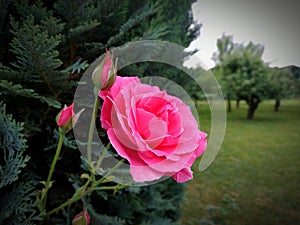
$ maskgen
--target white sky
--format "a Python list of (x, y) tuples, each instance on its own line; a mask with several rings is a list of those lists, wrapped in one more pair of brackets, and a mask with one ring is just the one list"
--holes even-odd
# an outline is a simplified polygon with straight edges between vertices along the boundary
[[(199, 0), (191, 6), (195, 20), (202, 24), (199, 38), (191, 43), (189, 49), (196, 49), (200, 50), (196, 54), (204, 64), (201, 65), (205, 68), (212, 68), (215, 62), (211, 59), (213, 52), (217, 52), (216, 41), (224, 32), (227, 35), (233, 35), (233, 41), (236, 43), (246, 43), (252, 41), (257, 44), (259, 43), (265, 45), (265, 51), (262, 59), (273, 67), (275, 66), (282, 67), (292, 65), (300, 66), (300, 0), (209, 0)], [(189, 65), (195, 64), (191, 58)]]

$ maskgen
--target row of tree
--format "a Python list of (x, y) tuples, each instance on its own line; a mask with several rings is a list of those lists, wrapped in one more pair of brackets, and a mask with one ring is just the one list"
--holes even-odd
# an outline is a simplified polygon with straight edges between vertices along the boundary
[[(36, 206), (36, 197), (42, 188), (40, 181), (46, 179), (54, 154), (58, 138), (58, 132), (55, 117), (65, 103), (69, 105), (73, 100), (75, 89), (86, 68), (107, 49), (112, 49), (130, 42), (149, 39), (169, 41), (187, 47), (199, 31), (199, 27), (189, 28), (193, 20), (190, 10), (193, 0), (166, 1), (162, 0), (59, 0), (52, 1), (41, 0), (0, 0), (0, 171), (0, 224), (56, 224), (70, 224), (73, 217), (82, 210), (82, 202), (78, 202), (66, 207), (62, 212), (45, 218), (45, 211), (39, 212)], [(91, 224), (123, 225), (136, 224), (177, 224), (180, 216), (180, 206), (183, 196), (184, 185), (176, 183), (169, 179), (164, 182), (151, 186), (143, 187), (130, 187), (116, 193), (112, 191), (97, 191), (83, 199), (91, 216)], [(53, 176), (53, 185), (49, 192), (46, 208), (47, 212), (73, 196), (74, 190), (82, 184), (81, 174), (88, 171), (70, 131), (65, 142)], [(163, 71), (176, 77), (172, 71), (161, 70), (162, 66), (144, 63), (119, 71), (119, 75), (154, 75), (161, 76)]]
[(284, 68), (271, 68), (261, 59), (264, 51), (264, 46), (260, 44), (255, 44), (250, 41), (247, 45), (233, 42), (233, 36), (228, 36), (223, 34), (223, 36), (217, 40), (217, 45), (218, 51), (212, 56), (217, 65), (213, 70), (219, 80), (228, 103), (228, 111), (231, 112), (231, 100), (237, 100), (237, 108), (240, 100), (246, 100), (248, 107), (247, 119), (251, 120), (254, 116), (254, 113), (261, 101), (265, 99), (275, 99), (274, 111), (279, 111), (280, 100), (284, 98), (288, 98), (299, 94), (299, 87), (300, 79), (296, 72), (296, 68), (294, 67), (294, 72), (290, 67)]

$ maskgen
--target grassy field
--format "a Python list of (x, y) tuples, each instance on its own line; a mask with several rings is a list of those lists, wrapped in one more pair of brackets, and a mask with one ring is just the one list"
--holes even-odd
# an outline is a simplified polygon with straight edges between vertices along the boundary
[[(233, 108), (232, 112), (227, 114), (227, 126), (225, 138), (221, 149), (216, 159), (210, 167), (204, 172), (197, 171), (199, 160), (194, 164), (194, 179), (188, 182), (182, 213), (182, 224), (187, 225), (200, 224), (200, 219), (205, 217), (213, 219), (207, 208), (214, 209), (216, 213), (215, 217), (220, 216), (226, 224), (235, 225), (300, 225), (300, 100), (285, 100), (282, 104), (279, 112), (273, 112), (273, 102), (262, 102), (255, 113), (253, 122), (245, 120), (247, 105), (242, 102), (239, 109)], [(202, 103), (198, 106), (200, 118), (201, 128), (207, 132), (210, 128), (210, 113), (207, 104)]]

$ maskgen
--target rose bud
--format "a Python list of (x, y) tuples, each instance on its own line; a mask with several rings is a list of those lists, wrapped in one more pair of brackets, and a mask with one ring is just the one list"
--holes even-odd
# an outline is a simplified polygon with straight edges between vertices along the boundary
[(65, 104), (65, 106), (58, 114), (56, 117), (56, 121), (58, 126), (59, 126), (60, 130), (66, 133), (72, 129), (74, 127), (78, 120), (81, 113), (82, 113), (84, 109), (83, 109), (79, 112), (75, 114), (73, 108), (74, 107), (74, 103), (71, 104), (71, 105), (67, 107)]
[[(106, 51), (106, 55), (103, 61), (97, 66), (93, 72), (92, 77), (93, 82), (95, 86), (96, 86), (98, 90), (105, 90), (110, 88), (113, 84), (116, 78), (116, 64), (115, 67), (112, 61), (112, 57), (110, 57), (110, 52), (108, 51)], [(116, 63), (117, 65), (117, 60)]]
[(74, 217), (72, 221), (72, 225), (88, 225), (90, 222), (90, 217), (86, 209), (84, 211), (78, 214)]

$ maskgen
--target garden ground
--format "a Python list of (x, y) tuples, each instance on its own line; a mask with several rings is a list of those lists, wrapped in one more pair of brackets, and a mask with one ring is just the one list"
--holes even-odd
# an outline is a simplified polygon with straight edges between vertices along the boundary
[[(215, 224), (218, 219), (231, 225), (271, 225), (300, 224), (300, 123), (300, 100), (284, 100), (279, 112), (273, 112), (273, 101), (262, 102), (255, 113), (253, 122), (246, 120), (247, 106), (243, 101), (238, 108), (233, 108), (232, 112), (227, 114), (227, 127), (224, 142), (216, 159), (210, 167), (203, 172), (198, 172), (199, 158), (193, 168), (195, 178), (187, 183), (185, 199), (182, 210), (182, 221), (184, 225), (204, 224), (204, 217), (207, 222), (216, 221), (208, 224)], [(208, 132), (210, 128), (210, 113), (207, 103), (198, 103), (201, 130)]]

